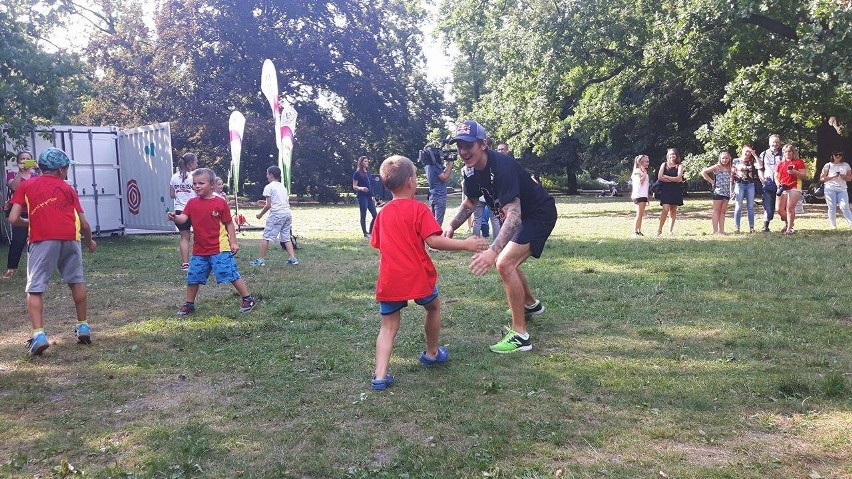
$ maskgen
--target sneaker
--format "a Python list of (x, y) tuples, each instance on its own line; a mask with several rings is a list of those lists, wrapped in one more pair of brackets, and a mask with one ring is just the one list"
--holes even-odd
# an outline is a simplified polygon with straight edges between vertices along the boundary
[(423, 351), (419, 358), (420, 363), (425, 366), (430, 366), (446, 362), (449, 358), (449, 354), (447, 350), (443, 347), (439, 347), (436, 357), (431, 359), (427, 357), (427, 352)]
[(511, 353), (521, 351), (528, 351), (532, 349), (532, 347), (530, 339), (523, 339), (518, 333), (511, 329), (505, 335), (500, 341), (489, 348), (492, 352), (501, 353)]
[(261, 258), (258, 258), (251, 261), (250, 264), (254, 266), (265, 266), (266, 264), (265, 260)]
[(255, 305), (255, 299), (253, 296), (249, 296), (246, 298), (241, 300), (240, 312), (243, 313), (247, 312), (251, 310), (252, 310)]
[(49, 343), (45, 333), (41, 332), (34, 337), (33, 337), (27, 341), (27, 352), (28, 356), (33, 356), (40, 355), (49, 347)]
[(187, 303), (180, 307), (180, 308), (177, 312), (178, 317), (179, 316), (185, 316), (191, 314), (195, 312), (195, 308), (194, 305), (191, 305)]
[(294, 257), (287, 260), (286, 263), (292, 265), (297, 265), (299, 264), (299, 260), (298, 259)]
[(540, 300), (536, 300), (536, 302), (531, 306), (524, 305), (525, 316), (529, 317), (534, 316), (540, 315), (544, 312), (546, 308)]
[(189, 263), (182, 263), (181, 268), (182, 271), (188, 271), (189, 265)]
[(91, 344), (91, 338), (90, 327), (86, 322), (82, 324), (77, 324), (74, 329), (75, 335), (79, 344)]
[(770, 232), (769, 226), (769, 222), (764, 222), (764, 224), (761, 230), (761, 232)]
[(385, 379), (375, 379), (375, 376), (371, 381), (371, 386), (373, 390), (385, 390), (394, 383), (394, 379), (391, 374), (387, 374)]

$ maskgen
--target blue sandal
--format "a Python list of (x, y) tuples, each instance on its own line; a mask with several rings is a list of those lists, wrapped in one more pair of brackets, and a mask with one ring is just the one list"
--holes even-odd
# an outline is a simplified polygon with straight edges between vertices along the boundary
[(427, 357), (427, 352), (425, 351), (421, 354), (419, 359), (421, 363), (425, 366), (430, 366), (446, 362), (449, 358), (449, 354), (447, 350), (443, 347), (439, 347), (438, 352), (435, 358), (431, 359)]
[(373, 390), (385, 390), (394, 383), (394, 379), (391, 374), (387, 374), (385, 379), (375, 379), (375, 376), (371, 381), (371, 386)]

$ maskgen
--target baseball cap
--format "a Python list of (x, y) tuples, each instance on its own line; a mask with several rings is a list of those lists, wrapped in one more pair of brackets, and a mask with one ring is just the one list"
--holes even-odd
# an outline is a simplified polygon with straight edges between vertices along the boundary
[(50, 171), (59, 169), (77, 163), (71, 160), (63, 150), (54, 147), (50, 147), (43, 151), (38, 158), (38, 165), (43, 170)]
[(481, 140), (485, 140), (487, 135), (485, 128), (483, 127), (475, 121), (471, 120), (466, 120), (456, 126), (455, 137), (448, 142), (451, 144), (458, 141), (475, 142)]

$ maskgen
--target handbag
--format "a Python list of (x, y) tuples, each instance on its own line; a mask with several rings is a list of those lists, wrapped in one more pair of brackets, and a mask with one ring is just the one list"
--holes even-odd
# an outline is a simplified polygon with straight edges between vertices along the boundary
[(662, 189), (663, 184), (660, 180), (656, 180), (650, 187), (650, 191), (655, 194), (655, 195), (660, 193)]

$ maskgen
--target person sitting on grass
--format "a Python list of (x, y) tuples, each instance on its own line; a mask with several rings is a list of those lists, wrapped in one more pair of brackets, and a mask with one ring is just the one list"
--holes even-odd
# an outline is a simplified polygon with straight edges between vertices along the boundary
[(234, 256), (239, 250), (232, 216), (226, 201), (213, 193), (215, 175), (211, 169), (199, 168), (192, 173), (194, 190), (197, 196), (189, 200), (180, 214), (168, 211), (166, 219), (181, 224), (192, 221), (195, 240), (187, 274), (187, 284), (186, 303), (176, 312), (181, 317), (195, 312), (195, 301), (200, 285), (205, 284), (212, 269), (216, 283), (229, 282), (234, 285), (241, 297), (240, 312), (248, 312), (255, 306), (255, 298), (250, 295), (244, 282), (239, 274)]
[[(75, 190), (65, 182), (71, 161), (63, 150), (51, 147), (44, 150), (39, 156), (38, 163), (43, 175), (23, 182), (12, 197), (9, 222), (17, 226), (29, 227), (29, 243), (27, 267), (27, 309), (33, 332), (32, 338), (26, 343), (28, 356), (40, 355), (50, 346), (43, 328), (43, 294), (47, 289), (50, 277), (58, 269), (62, 279), (69, 286), (75, 306), (77, 321), (74, 331), (78, 344), (91, 344), (91, 333), (87, 318), (87, 291), (83, 275), (81, 233), (89, 252), (94, 252), (97, 246)], [(21, 217), (27, 207), (29, 218)]]
[(484, 238), (471, 236), (464, 240), (449, 239), (442, 236), (442, 229), (427, 205), (415, 200), (417, 184), (415, 166), (411, 160), (395, 154), (383, 162), (380, 169), (381, 180), (385, 187), (393, 193), (393, 199), (383, 207), (376, 218), (370, 242), (371, 246), (379, 250), (379, 265), (376, 295), (381, 316), (381, 326), (376, 342), (376, 366), (371, 386), (375, 390), (384, 390), (393, 383), (394, 377), (387, 372), (395, 337), (400, 327), (401, 309), (408, 305), (408, 300), (413, 299), (426, 310), (424, 326), (426, 338), (426, 347), (419, 359), (423, 365), (430, 366), (448, 361), (449, 352), (438, 344), (441, 321), (440, 303), (437, 286), (437, 272), (423, 244), (438, 250), (467, 250), (473, 252), (483, 251), (488, 245)]
[(295, 265), (299, 263), (295, 255), (291, 240), (291, 223), (292, 219), (287, 188), (281, 182), (281, 169), (276, 166), (270, 166), (267, 170), (266, 175), (268, 182), (264, 189), (265, 204), (262, 210), (255, 216), (260, 220), (266, 212), (270, 211), (263, 233), (259, 253), (259, 257), (250, 263), (255, 266), (261, 266), (266, 264), (266, 259), (270, 242), (273, 241), (282, 243), (289, 256), (287, 264)]

